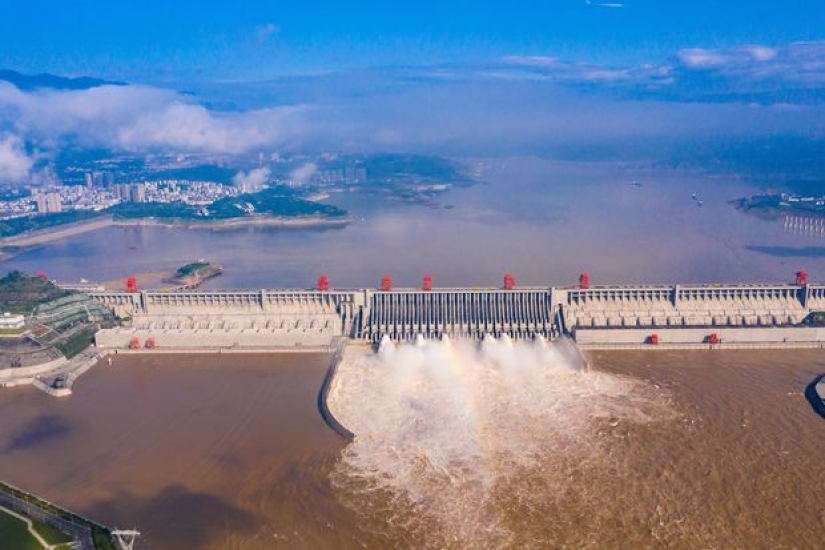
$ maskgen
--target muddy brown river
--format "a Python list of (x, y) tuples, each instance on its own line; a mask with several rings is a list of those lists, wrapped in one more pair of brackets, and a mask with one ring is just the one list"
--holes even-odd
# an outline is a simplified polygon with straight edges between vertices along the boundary
[[(317, 395), (329, 361), (325, 355), (116, 357), (111, 367), (100, 365), (79, 379), (72, 397), (57, 400), (29, 387), (0, 390), (0, 478), (110, 526), (140, 529), (139, 549), (389, 548), (400, 547), (603, 548), (820, 548), (825, 530), (825, 423), (804, 395), (806, 388), (825, 368), (822, 351), (593, 353), (591, 373), (567, 372), (531, 381), (532, 371), (519, 370), (513, 380), (539, 388), (529, 395), (544, 395), (540, 382), (554, 386), (537, 411), (528, 412), (511, 385), (478, 386), (482, 399), (432, 401), (421, 386), (385, 399), (367, 379), (354, 382), (371, 416), (410, 421), (410, 432), (373, 431), (351, 449), (325, 425), (317, 411)], [(434, 428), (411, 415), (436, 412), (443, 406), (445, 420)], [(445, 438), (457, 442), (447, 451), (432, 446)], [(514, 449), (530, 455), (529, 462), (508, 453)], [(504, 429), (491, 418), (508, 418)], [(364, 429), (378, 425), (363, 417)], [(450, 430), (471, 434), (452, 438)]]

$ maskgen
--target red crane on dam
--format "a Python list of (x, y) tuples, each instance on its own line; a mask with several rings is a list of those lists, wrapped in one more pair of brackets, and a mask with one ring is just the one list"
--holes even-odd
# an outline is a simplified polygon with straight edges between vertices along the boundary
[(383, 276), (381, 280), (381, 290), (387, 292), (392, 291), (393, 286), (392, 283), (392, 278), (389, 276)]
[(796, 285), (803, 286), (807, 285), (808, 279), (808, 275), (806, 271), (805, 270), (801, 270), (796, 273)]
[(504, 290), (515, 290), (516, 286), (516, 279), (510, 272), (504, 274)]
[(325, 275), (321, 275), (318, 280), (317, 285), (317, 290), (321, 292), (328, 292), (330, 289), (330, 284), (328, 279)]
[(588, 289), (590, 285), (590, 277), (588, 272), (582, 272), (580, 275), (579, 279), (579, 283), (580, 289)]
[(427, 291), (432, 291), (433, 287), (433, 280), (431, 276), (428, 275), (423, 277), (422, 288), (422, 290)]
[(128, 293), (135, 293), (138, 291), (138, 287), (137, 280), (134, 276), (131, 276), (126, 279), (126, 288)]

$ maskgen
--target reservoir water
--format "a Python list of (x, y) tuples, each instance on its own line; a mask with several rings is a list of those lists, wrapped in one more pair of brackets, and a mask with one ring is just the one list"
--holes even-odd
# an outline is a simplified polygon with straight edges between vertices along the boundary
[(564, 163), (527, 159), (472, 161), (486, 184), (454, 189), (438, 198), (438, 208), (395, 201), (383, 195), (333, 194), (331, 201), (350, 210), (358, 221), (344, 229), (288, 230), (255, 227), (217, 231), (141, 227), (111, 228), (60, 240), (16, 255), (2, 264), (3, 269), (43, 270), (56, 279), (104, 281), (125, 279), (129, 275), (161, 271), (168, 272), (193, 259), (206, 258), (224, 266), (224, 275), (207, 283), (211, 287), (238, 288), (311, 287), (322, 272), (340, 289), (375, 285), (388, 273), (401, 285), (418, 285), (425, 274), (433, 275), (435, 286), (500, 286), (503, 273), (510, 270), (523, 285), (574, 284), (580, 271), (589, 271), (595, 284), (779, 281), (793, 280), (793, 272), (803, 266), (814, 276), (825, 271), (825, 245), (822, 238), (787, 228), (782, 219), (765, 220), (738, 212), (726, 201), (758, 192), (759, 188), (734, 175), (655, 168), (644, 164)]

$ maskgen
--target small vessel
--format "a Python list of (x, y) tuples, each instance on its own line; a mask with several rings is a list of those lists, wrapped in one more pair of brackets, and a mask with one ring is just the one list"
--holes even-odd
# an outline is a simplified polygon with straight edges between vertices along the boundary
[(698, 200), (698, 201), (697, 205), (701, 207), (704, 204), (702, 200)]
[(815, 390), (817, 394), (823, 405), (825, 405), (825, 378), (823, 378), (815, 385)]
[(693, 192), (695, 193), (692, 193), (692, 199), (696, 200), (697, 198), (697, 193)]

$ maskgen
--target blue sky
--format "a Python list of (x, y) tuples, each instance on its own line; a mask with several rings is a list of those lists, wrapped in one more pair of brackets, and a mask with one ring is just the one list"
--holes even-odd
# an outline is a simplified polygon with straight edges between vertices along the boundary
[[(575, 61), (618, 65), (660, 62), (684, 47), (721, 48), (754, 43), (772, 46), (825, 38), (825, 7), (818, 1), (752, 1), (702, 2), (654, 0), (590, 0), (484, 2), (294, 2), (214, 2), (189, 0), (124, 2), (5, 0), (0, 21), (0, 66), (27, 72), (48, 71), (63, 74), (83, 74), (141, 82), (191, 79), (208, 80), (264, 79), (277, 75), (392, 65), (421, 65), (476, 62), (511, 55), (548, 55)], [(623, 7), (604, 7), (612, 2)]]

